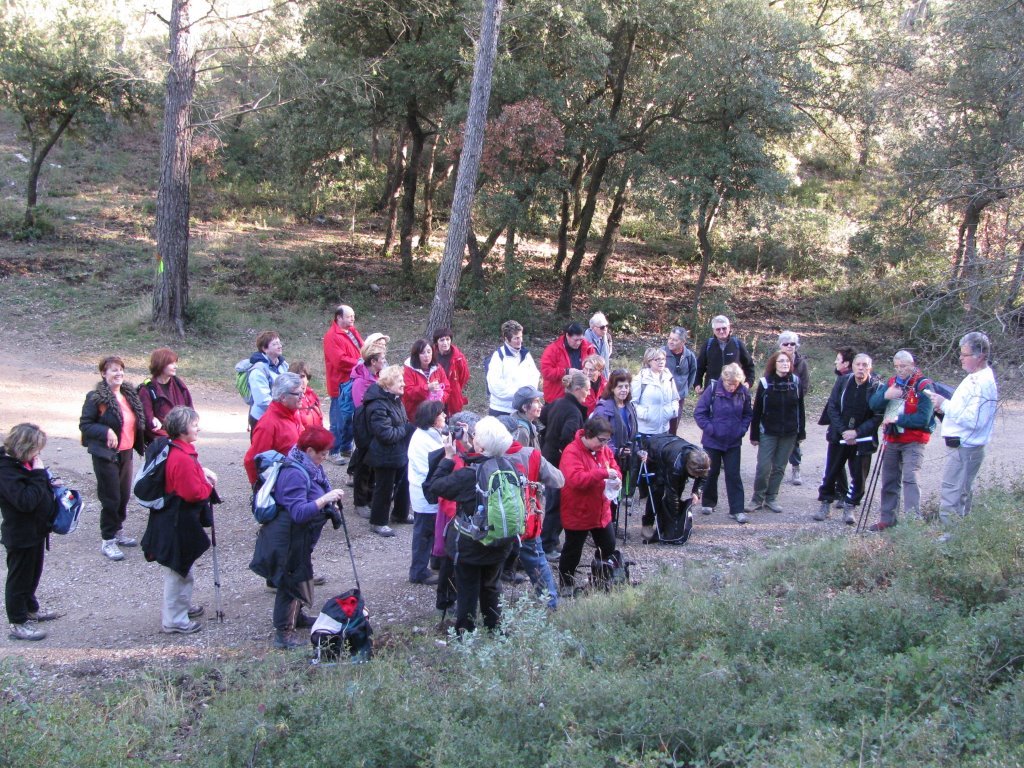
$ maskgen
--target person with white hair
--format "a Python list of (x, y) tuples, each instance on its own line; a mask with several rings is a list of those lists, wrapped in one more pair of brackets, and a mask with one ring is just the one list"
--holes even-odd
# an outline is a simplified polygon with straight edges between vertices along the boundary
[(933, 384), (916, 366), (912, 354), (906, 350), (899, 350), (893, 357), (894, 375), (871, 396), (870, 403), (872, 409), (883, 414), (882, 425), (886, 443), (882, 459), (881, 481), (880, 520), (869, 528), (872, 532), (882, 531), (897, 524), (897, 510), (902, 485), (903, 509), (908, 516), (920, 517), (920, 491), (918, 480), (927, 444), (934, 427), (934, 405), (927, 392), (933, 389)]
[[(801, 398), (805, 398), (810, 393), (811, 387), (809, 370), (806, 358), (799, 351), (800, 345), (798, 333), (786, 330), (779, 334), (778, 341), (778, 348), (790, 352), (794, 358), (793, 371), (799, 380)], [(799, 486), (803, 484), (801, 470), (802, 452), (800, 440), (794, 446), (789, 458), (789, 462), (791, 469), (791, 481), (793, 485)]]
[(606, 368), (610, 370), (610, 360), (613, 349), (612, 337), (608, 321), (605, 315), (599, 311), (590, 318), (588, 328), (584, 334), (584, 339), (594, 346), (595, 353), (604, 358)]
[(440, 498), (454, 501), (456, 505), (455, 522), (448, 526), (446, 549), (454, 564), (454, 579), (457, 592), (455, 628), (459, 633), (475, 630), (478, 606), (485, 628), (494, 631), (500, 622), (500, 581), (504, 563), (514, 544), (486, 545), (462, 532), (476, 513), (479, 502), (477, 468), (488, 459), (505, 456), (514, 443), (508, 430), (497, 418), (488, 416), (478, 421), (472, 436), (472, 452), (460, 452), (452, 435), (445, 436), (443, 443), (444, 455), (430, 479), (430, 492)]
[(985, 447), (991, 438), (998, 401), (998, 388), (989, 362), (991, 351), (989, 339), (983, 332), (971, 332), (961, 338), (959, 356), (962, 368), (968, 374), (948, 399), (935, 392), (927, 392), (937, 411), (944, 414), (942, 436), (948, 451), (942, 479), (939, 514), (943, 526), (948, 528), (970, 513), (973, 495), (972, 486), (984, 457)]
[(740, 339), (732, 335), (730, 319), (722, 314), (712, 318), (711, 324), (713, 336), (706, 341), (697, 356), (697, 368), (694, 388), (694, 392), (699, 395), (710, 382), (719, 380), (724, 365), (734, 362), (739, 364), (744, 373), (745, 381), (753, 382), (755, 378), (754, 364), (752, 357)]

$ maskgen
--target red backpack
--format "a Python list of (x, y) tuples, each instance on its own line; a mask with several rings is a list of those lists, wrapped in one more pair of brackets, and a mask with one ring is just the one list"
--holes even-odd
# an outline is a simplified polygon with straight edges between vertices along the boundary
[(527, 471), (527, 482), (524, 487), (526, 510), (525, 532), (522, 536), (522, 540), (531, 540), (536, 538), (541, 534), (544, 508), (544, 495), (543, 486), (539, 481), (539, 475), (542, 455), (538, 449), (533, 449), (528, 462)]

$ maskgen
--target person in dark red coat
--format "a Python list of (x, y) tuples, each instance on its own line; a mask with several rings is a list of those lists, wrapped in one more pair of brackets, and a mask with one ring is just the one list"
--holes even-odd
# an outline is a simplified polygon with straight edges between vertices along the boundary
[(352, 418), (354, 411), (350, 391), (350, 380), (352, 369), (361, 360), (360, 351), (364, 341), (355, 325), (355, 313), (351, 306), (342, 304), (336, 308), (333, 322), (323, 337), (323, 347), (328, 395), (331, 399), (329, 415), (331, 431), (335, 438), (331, 459), (333, 463), (343, 463), (352, 450)]
[(169, 499), (163, 509), (150, 511), (149, 521), (141, 543), (146, 559), (160, 564), (164, 573), (162, 612), (162, 632), (170, 634), (190, 634), (203, 628), (195, 619), (203, 614), (203, 608), (191, 604), (194, 581), (192, 565), (210, 546), (210, 540), (203, 528), (212, 522), (210, 503), (217, 480), (215, 473), (201, 466), (194, 445), (199, 435), (199, 417), (194, 409), (179, 405), (166, 415), (164, 427), (171, 442), (165, 466), (165, 492)]
[(144, 417), (144, 434), (146, 446), (150, 444), (158, 437), (167, 435), (162, 422), (173, 407), (180, 406), (194, 407), (192, 397), (185, 383), (176, 375), (178, 356), (173, 350), (163, 347), (152, 351), (149, 365), (150, 375), (140, 384), (138, 392), (142, 405)]
[(446, 413), (451, 414), (460, 412), (469, 403), (464, 393), (470, 379), (470, 371), (466, 357), (462, 352), (453, 342), (453, 336), (450, 328), (443, 327), (436, 330), (433, 335), (433, 342), (434, 360), (446, 373), (449, 383), (448, 399), (446, 406)]
[(552, 403), (565, 394), (562, 379), (570, 369), (583, 370), (583, 360), (596, 353), (594, 346), (584, 338), (584, 330), (579, 323), (573, 322), (566, 326), (563, 333), (545, 349), (541, 357), (540, 365), (544, 398), (546, 403)]
[(559, 562), (559, 570), (562, 586), (573, 587), (574, 576), (589, 532), (602, 560), (607, 560), (615, 549), (615, 539), (609, 498), (605, 495), (606, 481), (621, 481), (621, 474), (609, 444), (612, 437), (612, 427), (606, 419), (599, 416), (588, 419), (573, 441), (563, 451), (559, 467), (566, 480), (561, 492), (560, 509), (562, 526), (565, 530), (565, 540)]
[(297, 361), (292, 364), (290, 371), (299, 375), (302, 384), (303, 394), (298, 411), (303, 428), (311, 426), (323, 427), (323, 415), (319, 396), (310, 384), (312, 376), (308, 365), (303, 361)]
[(421, 403), (428, 400), (439, 400), (447, 407), (450, 386), (447, 375), (442, 367), (433, 361), (433, 350), (427, 339), (418, 339), (412, 346), (409, 357), (405, 362), (403, 370), (405, 385), (402, 401), (409, 421), (414, 421), (416, 410)]
[(297, 412), (302, 399), (301, 380), (299, 376), (291, 372), (281, 374), (275, 379), (272, 389), (273, 400), (264, 415), (257, 423), (253, 430), (251, 443), (244, 459), (244, 465), (250, 484), (255, 485), (258, 480), (258, 473), (255, 461), (256, 456), (265, 451), (274, 450), (284, 455), (295, 445), (302, 430), (302, 425)]

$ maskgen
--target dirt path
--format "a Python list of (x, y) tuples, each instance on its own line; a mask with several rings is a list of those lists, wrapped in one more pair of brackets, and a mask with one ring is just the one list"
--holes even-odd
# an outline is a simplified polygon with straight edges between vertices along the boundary
[[(218, 473), (225, 503), (215, 510), (226, 621), (206, 623), (202, 632), (187, 637), (163, 635), (160, 631), (162, 580), (158, 565), (146, 563), (138, 549), (127, 549), (124, 562), (109, 562), (99, 553), (98, 511), (90, 459), (79, 443), (77, 422), (84, 396), (98, 378), (91, 364), (23, 337), (7, 350), (10, 364), (0, 369), (0, 428), (5, 433), (13, 423), (31, 419), (50, 435), (43, 459), (69, 483), (82, 491), (87, 503), (78, 531), (69, 537), (53, 536), (38, 596), (43, 605), (67, 611), (67, 616), (46, 626), (50, 638), (34, 645), (0, 638), (0, 657), (19, 655), (50, 670), (54, 664), (77, 666), (83, 673), (224, 654), (251, 655), (266, 652), (272, 638), (272, 596), (248, 567), (257, 528), (247, 508), (248, 490), (241, 459), (248, 444), (243, 403), (234, 392), (189, 382), (203, 420), (199, 447), (201, 461)], [(626, 554), (638, 562), (640, 578), (662, 566), (672, 570), (713, 562), (724, 570), (755, 552), (777, 548), (801, 536), (850, 535), (850, 529), (834, 518), (826, 523), (812, 523), (818, 477), (824, 462), (824, 431), (815, 425), (804, 445), (804, 487), (785, 484), (781, 499), (788, 511), (780, 515), (755, 515), (746, 527), (732, 523), (723, 510), (711, 517), (697, 516), (694, 537), (685, 548), (638, 546), (639, 519), (631, 519)], [(407, 583), (411, 526), (397, 526), (398, 537), (385, 540), (370, 533), (366, 522), (352, 514), (350, 490), (346, 489), (345, 507), (362, 584), (377, 632), (386, 633), (400, 626), (411, 632), (433, 632), (438, 619), (432, 588)], [(1019, 401), (1002, 404), (992, 444), (978, 483), (986, 486), (1020, 474), (1024, 417)], [(317, 592), (318, 602), (351, 586), (353, 582), (343, 536), (327, 527), (314, 556), (315, 571), (330, 578)], [(922, 483), (926, 500), (935, 499), (945, 450), (937, 439), (927, 449)], [(212, 559), (209, 553), (197, 562), (195, 600), (213, 610)], [(139, 507), (131, 505), (126, 531), (141, 538), (147, 517)], [(743, 472), (749, 495), (756, 450), (747, 445), (743, 457)], [(696, 442), (700, 433), (688, 417), (681, 434)], [(328, 471), (336, 487), (344, 484), (344, 468), (330, 466)], [(188, 360), (181, 361), (181, 375), (189, 380)], [(138, 382), (144, 371), (129, 370), (129, 379)]]

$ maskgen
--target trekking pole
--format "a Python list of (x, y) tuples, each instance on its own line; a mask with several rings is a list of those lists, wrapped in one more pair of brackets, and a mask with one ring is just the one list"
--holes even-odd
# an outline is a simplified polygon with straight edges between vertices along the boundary
[(338, 510), (341, 521), (342, 528), (345, 536), (347, 548), (349, 554), (357, 590), (361, 592), (356, 565), (344, 513), (340, 505), (338, 505)]
[(217, 543), (214, 516), (211, 508), (210, 522), (211, 543), (213, 567), (215, 616), (218, 622), (223, 623), (225, 616), (222, 606), (222, 597), (217, 548)]
[(855, 530), (855, 534), (860, 534), (866, 531), (866, 523), (869, 518), (871, 508), (881, 470), (883, 458), (886, 450), (887, 444), (883, 439), (875, 464), (870, 475), (868, 486), (865, 493), (866, 498), (862, 506)]

